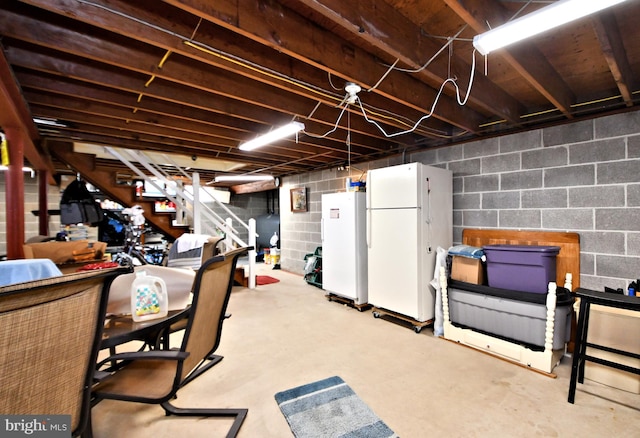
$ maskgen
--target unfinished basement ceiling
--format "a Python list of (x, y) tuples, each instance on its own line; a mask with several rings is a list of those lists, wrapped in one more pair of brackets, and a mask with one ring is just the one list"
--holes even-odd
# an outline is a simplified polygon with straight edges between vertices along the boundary
[[(167, 0), (32, 0), (0, 2), (0, 34), (3, 51), (15, 77), (2, 77), (2, 81), (17, 81), (32, 116), (61, 120), (65, 127), (38, 125), (37, 145), (55, 157), (55, 149), (69, 142), (174, 153), (238, 164), (218, 170), (211, 160), (203, 170), (205, 182), (222, 173), (255, 173), (285, 176), (388, 156), (587, 118), (618, 111), (636, 110), (640, 97), (640, 0), (631, 0), (600, 13), (484, 57), (473, 51), (473, 36), (553, 2), (543, 1), (443, 0), (375, 0), (352, 2), (341, 0)], [(293, 120), (306, 124), (303, 133), (249, 153), (238, 149), (240, 143)], [(362, 87), (351, 105), (344, 102), (348, 82)], [(100, 165), (118, 167), (111, 160), (99, 159)]]

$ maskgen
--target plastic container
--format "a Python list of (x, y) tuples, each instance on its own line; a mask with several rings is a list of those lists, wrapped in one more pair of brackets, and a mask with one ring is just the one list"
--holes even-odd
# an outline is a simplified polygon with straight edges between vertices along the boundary
[(561, 248), (557, 246), (496, 245), (488, 245), (483, 247), (487, 260), (487, 277), (488, 285), (492, 287), (528, 292), (546, 294), (548, 290), (548, 283), (556, 280), (556, 258)]
[(147, 275), (146, 271), (137, 271), (131, 286), (131, 307), (132, 319), (136, 322), (140, 322), (165, 317), (168, 312), (168, 297), (166, 284), (162, 278)]
[(271, 248), (270, 252), (271, 258), (271, 263), (274, 265), (278, 265), (280, 262), (280, 250), (276, 248)]
[(271, 261), (270, 248), (264, 248), (263, 251), (263, 259), (265, 264), (271, 264)]
[[(546, 329), (547, 315), (546, 298), (536, 293), (525, 293), (520, 291), (498, 290), (486, 286), (456, 283), (449, 287), (448, 292), (450, 318), (453, 323), (514, 341), (524, 343), (531, 347), (544, 348), (547, 334)], [(571, 332), (571, 318), (573, 307), (574, 299), (566, 290), (566, 294), (558, 295), (554, 317), (554, 326), (552, 344), (552, 350), (562, 349), (569, 340)]]

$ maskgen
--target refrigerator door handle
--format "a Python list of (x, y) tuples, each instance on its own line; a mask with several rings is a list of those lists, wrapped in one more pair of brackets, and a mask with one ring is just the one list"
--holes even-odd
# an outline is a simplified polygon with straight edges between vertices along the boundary
[(371, 209), (367, 209), (366, 222), (366, 239), (367, 247), (371, 249), (371, 225), (372, 227), (371, 220)]
[[(367, 247), (371, 249), (371, 225), (372, 227), (371, 220), (371, 198), (370, 185), (368, 191), (367, 189), (365, 193), (366, 199), (365, 197), (366, 203), (365, 205), (366, 209), (366, 239)], [(372, 178), (370, 172), (368, 172), (367, 177), (367, 184), (371, 183)]]
[(324, 242), (324, 218), (321, 218), (321, 241)]

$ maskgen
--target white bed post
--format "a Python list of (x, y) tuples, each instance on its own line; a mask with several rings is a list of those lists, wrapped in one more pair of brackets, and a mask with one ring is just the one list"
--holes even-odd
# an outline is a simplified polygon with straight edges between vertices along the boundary
[(556, 292), (557, 286), (555, 282), (549, 282), (548, 289), (547, 300), (546, 298), (547, 315), (545, 337), (545, 352), (553, 352), (554, 325), (555, 327), (555, 315), (557, 299)]
[(568, 289), (570, 293), (571, 292), (573, 291), (572, 280), (572, 274), (570, 273), (566, 273), (565, 277), (565, 281), (564, 288)]
[(441, 298), (443, 310), (443, 330), (445, 331), (450, 328), (450, 320), (448, 300), (448, 290), (447, 277), (445, 268), (441, 266), (440, 271), (440, 280)]

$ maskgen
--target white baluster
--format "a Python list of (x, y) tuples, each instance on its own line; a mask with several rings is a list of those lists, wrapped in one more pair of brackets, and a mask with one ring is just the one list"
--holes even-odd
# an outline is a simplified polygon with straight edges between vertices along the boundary
[(570, 273), (566, 273), (565, 277), (565, 281), (564, 288), (569, 289), (567, 290), (571, 291), (573, 290), (572, 283), (572, 274)]
[(443, 310), (443, 321), (446, 328), (446, 324), (450, 323), (449, 314), (448, 296), (447, 289), (447, 278), (445, 268), (441, 266), (440, 271), (440, 283), (442, 300)]
[(555, 323), (555, 313), (557, 300), (556, 291), (557, 286), (555, 282), (550, 282), (548, 286), (548, 291), (546, 303), (547, 311), (547, 315), (545, 335), (545, 351), (549, 352), (553, 350), (554, 327)]

